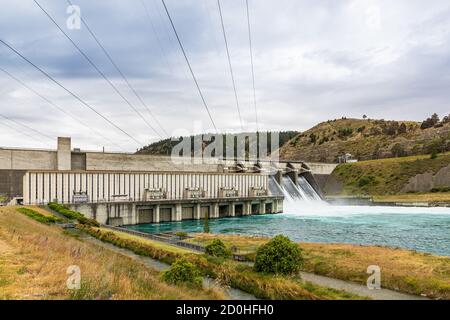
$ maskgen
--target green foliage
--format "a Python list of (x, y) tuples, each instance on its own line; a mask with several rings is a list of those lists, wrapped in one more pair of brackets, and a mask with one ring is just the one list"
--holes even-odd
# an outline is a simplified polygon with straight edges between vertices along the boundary
[(376, 179), (374, 176), (364, 176), (360, 178), (358, 182), (358, 186), (362, 188), (363, 187), (367, 185), (371, 185), (375, 183)]
[(70, 210), (70, 209), (63, 205), (53, 202), (47, 203), (49, 208), (71, 220), (76, 220), (81, 224), (83, 224), (93, 226), (99, 226), (99, 224), (96, 220), (88, 218), (87, 218), (80, 213), (75, 211)]
[(278, 235), (265, 244), (258, 248), (254, 266), (255, 271), (266, 273), (285, 274), (286, 275), (298, 272), (303, 262), (303, 258), (299, 246), (283, 235)]
[(430, 190), (433, 193), (450, 192), (450, 187), (435, 187)]
[(435, 112), (431, 117), (426, 119), (426, 120), (422, 122), (421, 127), (422, 130), (427, 129), (432, 127), (439, 123), (439, 117)]
[(346, 127), (344, 128), (339, 128), (338, 131), (338, 136), (341, 138), (345, 138), (351, 135), (352, 135), (353, 131), (354, 130), (350, 127)]
[(182, 237), (183, 238), (188, 236), (188, 233), (186, 232), (176, 232), (175, 235), (179, 237)]
[(214, 239), (212, 242), (205, 247), (205, 252), (207, 255), (224, 258), (227, 258), (231, 256), (231, 250), (226, 247), (222, 240), (218, 239)]
[[(167, 155), (171, 155), (173, 148), (179, 143), (181, 139), (190, 139), (192, 145), (194, 140), (195, 139), (202, 139), (202, 135), (194, 135), (196, 136), (184, 137), (179, 137), (178, 136), (179, 140), (170, 138), (161, 140), (144, 147), (137, 151), (138, 154), (144, 154)], [(281, 131), (279, 132), (268, 132), (267, 143), (270, 149), (272, 134), (278, 134), (278, 139), (279, 147), (281, 147), (287, 143), (293, 138), (300, 133), (296, 131)], [(229, 134), (227, 135), (223, 135), (223, 146), (225, 151), (227, 139), (234, 141), (234, 139), (230, 139), (230, 136), (236, 137), (238, 135), (232, 134), (234, 135)], [(213, 139), (209, 140), (205, 140), (203, 145), (207, 146), (215, 140)], [(234, 154), (236, 154), (236, 145), (233, 146)], [(246, 142), (246, 147), (248, 147), (248, 142)], [(267, 150), (270, 152), (275, 150)], [(246, 133), (249, 134), (255, 134), (254, 133)], [(232, 156), (231, 154), (226, 156)]]
[(17, 211), (39, 222), (47, 224), (52, 224), (58, 222), (63, 222), (63, 220), (59, 218), (50, 216), (46, 216), (41, 214), (38, 212), (31, 209), (25, 208), (18, 208)]
[(179, 258), (172, 264), (169, 270), (165, 271), (162, 275), (162, 279), (166, 282), (170, 284), (188, 284), (196, 286), (202, 286), (202, 279), (201, 274), (199, 270), (196, 265), (189, 261), (185, 258)]
[(404, 148), (400, 143), (397, 143), (391, 148), (391, 152), (394, 157), (402, 157), (407, 156), (407, 153)]
[(6, 203), (8, 199), (6, 196), (0, 194), (0, 203)]

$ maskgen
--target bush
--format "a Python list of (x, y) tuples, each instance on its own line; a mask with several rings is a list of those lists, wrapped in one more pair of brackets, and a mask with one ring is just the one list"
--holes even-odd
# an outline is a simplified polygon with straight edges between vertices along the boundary
[(358, 182), (358, 187), (360, 187), (360, 188), (374, 183), (376, 179), (374, 176), (364, 176), (360, 178)]
[(39, 222), (47, 224), (52, 224), (58, 222), (63, 222), (63, 220), (59, 218), (50, 216), (46, 216), (39, 213), (38, 212), (31, 209), (25, 208), (18, 208), (17, 211), (28, 216), (29, 217)]
[(231, 250), (227, 248), (225, 244), (219, 239), (214, 239), (212, 242), (205, 247), (205, 252), (207, 255), (224, 258), (227, 258), (231, 256)]
[(290, 274), (298, 272), (303, 262), (301, 251), (297, 244), (293, 242), (287, 237), (282, 235), (278, 235), (272, 239), (266, 244), (258, 248), (255, 261), (254, 268), (257, 272), (281, 274)]
[(435, 187), (430, 190), (433, 193), (446, 192), (450, 192), (450, 187)]
[(165, 271), (162, 275), (162, 279), (166, 282), (172, 284), (190, 284), (196, 286), (202, 286), (202, 277), (200, 276), (200, 272), (196, 265), (188, 261), (184, 258), (180, 258), (175, 261), (171, 266), (169, 270)]
[(99, 227), (99, 223), (96, 220), (87, 218), (85, 216), (78, 212), (70, 210), (70, 209), (63, 205), (53, 202), (47, 203), (49, 208), (71, 220), (76, 220), (81, 224), (82, 224)]
[(188, 233), (186, 232), (177, 232), (174, 234), (178, 237), (182, 237), (183, 238), (188, 236)]

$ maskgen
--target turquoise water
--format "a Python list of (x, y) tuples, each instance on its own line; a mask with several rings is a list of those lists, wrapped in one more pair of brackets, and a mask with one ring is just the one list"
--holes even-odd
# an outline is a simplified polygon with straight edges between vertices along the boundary
[[(412, 208), (390, 207), (366, 207), (314, 205), (300, 207), (303, 213), (287, 213), (271, 215), (262, 215), (233, 218), (210, 219), (210, 233), (235, 234), (269, 236), (283, 234), (295, 241), (379, 245), (405, 248), (442, 255), (450, 256), (450, 208)], [(203, 232), (203, 221), (183, 221), (157, 224), (146, 224), (126, 227), (132, 229), (150, 233), (173, 231)], [(287, 205), (286, 212), (300, 212), (299, 207), (291, 208)]]

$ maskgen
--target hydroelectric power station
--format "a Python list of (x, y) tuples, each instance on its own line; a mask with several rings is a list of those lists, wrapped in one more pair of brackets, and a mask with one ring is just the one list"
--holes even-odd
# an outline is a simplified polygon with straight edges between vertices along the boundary
[(56, 150), (40, 150), (0, 148), (0, 194), (9, 198), (9, 204), (44, 205), (51, 201), (61, 203), (94, 219), (101, 223), (115, 226), (145, 223), (154, 223), (195, 219), (230, 217), (259, 214), (273, 214), (282, 212), (285, 197), (312, 199), (320, 198), (320, 177), (330, 173), (334, 165), (310, 164), (299, 162), (285, 162), (265, 160), (257, 161), (235, 159), (231, 160), (215, 158), (198, 163), (182, 158), (175, 160), (170, 157), (122, 153), (89, 152), (71, 148), (71, 139), (59, 137)]

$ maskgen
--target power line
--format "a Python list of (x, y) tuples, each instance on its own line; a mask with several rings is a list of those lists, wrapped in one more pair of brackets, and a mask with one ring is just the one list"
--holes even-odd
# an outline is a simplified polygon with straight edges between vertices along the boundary
[(228, 45), (225, 29), (224, 24), (220, 0), (217, 0), (218, 8), (220, 16), (223, 35), (225, 44), (228, 62), (230, 71), (233, 88), (235, 97), (238, 114), (241, 127), (242, 130), (244, 130), (241, 114), (238, 97), (236, 87), (231, 60)]
[(106, 140), (120, 149), (122, 150), (124, 149), (111, 140), (103, 135), (101, 133), (89, 126), (85, 123), (79, 119), (69, 113), (61, 107), (50, 100), (29, 86), (21, 80), (16, 77), (6, 70), (0, 67), (0, 70), (6, 74), (11, 78), (33, 93), (38, 96), (45, 101), (61, 112), (65, 114), (76, 121), (92, 131), (92, 132)]
[(248, 30), (249, 47), (250, 51), (251, 69), (252, 76), (253, 90), (254, 107), (255, 113), (257, 132), (259, 131), (258, 114), (257, 109), (256, 98), (255, 79), (254, 72), (253, 53), (251, 35), (250, 17), (249, 10), (249, 4), (248, 0), (246, 0), (246, 6)]
[(189, 69), (194, 81), (204, 106), (207, 112), (211, 122), (217, 134), (218, 131), (207, 104), (199, 85), (196, 78), (188, 58), (179, 36), (169, 12), (164, 0), (161, 0), (167, 15), (178, 42)]
[(139, 145), (142, 146), (144, 145), (140, 142), (130, 134), (110, 120), (105, 116), (98, 111), (93, 107), (63, 85), (52, 77), (46, 72), (39, 67), (11, 46), (4, 41), (5, 40), (0, 39), (0, 42), (7, 47), (16, 54), (43, 74), (49, 79), (61, 88), (67, 92), (73, 97), (81, 103), (99, 116), (106, 121), (111, 125), (124, 134)]
[(95, 64), (80, 48), (68, 35), (58, 24), (45, 9), (41, 6), (37, 0), (33, 0), (35, 3), (53, 23), (64, 35), (72, 44), (85, 59), (108, 83), (113, 89), (127, 104), (147, 125), (153, 131), (161, 138), (163, 137), (155, 129), (145, 118), (128, 100), (117, 88), (106, 76)]
[(42, 140), (39, 139), (34, 136), (31, 135), (16, 128), (5, 123), (1, 122), (0, 123), (0, 124), (4, 125), (4, 126), (9, 128), (13, 130), (30, 138), (40, 142), (42, 143)]
[[(105, 55), (125, 82), (129, 88), (134, 94), (145, 108), (153, 119), (164, 133), (166, 136), (170, 136), (167, 132), (162, 126), (150, 109), (135, 89), (130, 83), (127, 78), (120, 69), (111, 56), (91, 29), (87, 23), (85, 19), (80, 16), (81, 21)], [(72, 5), (71, 1), (67, 0), (68, 4)]]
[(151, 28), (159, 46), (161, 55), (171, 74), (172, 72), (173, 74), (173, 70), (167, 58), (167, 54), (162, 43), (161, 39), (158, 34), (154, 23), (149, 10), (144, 0), (140, 0), (140, 2), (143, 7), (147, 17), (147, 20), (150, 22)]
[(14, 123), (30, 130), (52, 141), (54, 141), (54, 139), (46, 134), (29, 126), (11, 118), (2, 114), (0, 114), (0, 118), (1, 117)]

